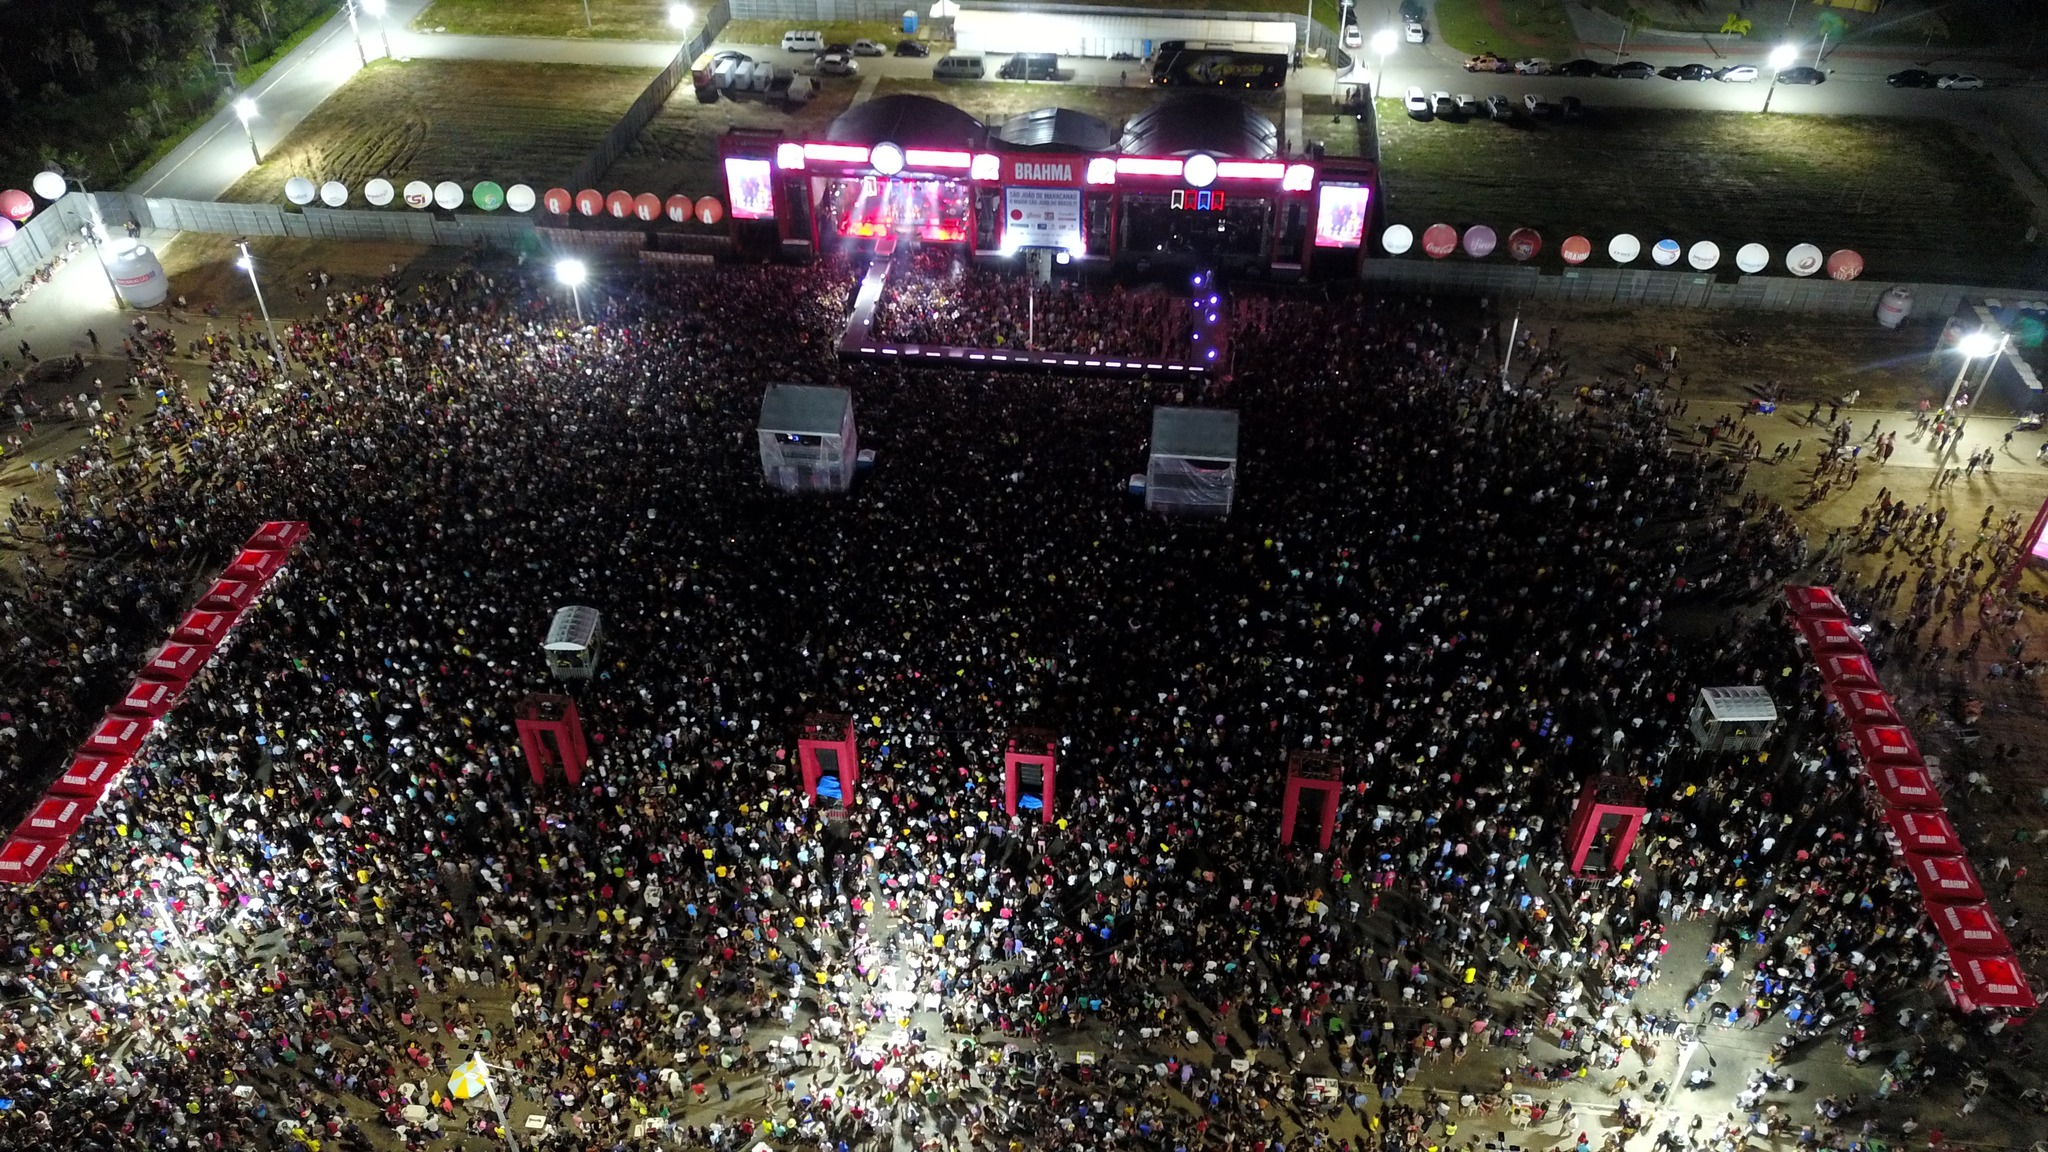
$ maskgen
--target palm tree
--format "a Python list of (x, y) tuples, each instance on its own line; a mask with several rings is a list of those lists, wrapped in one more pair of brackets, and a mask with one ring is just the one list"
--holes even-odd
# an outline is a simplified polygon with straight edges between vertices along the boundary
[(94, 72), (97, 67), (96, 50), (92, 41), (82, 30), (74, 29), (69, 34), (65, 43), (65, 53), (70, 56), (79, 75), (83, 77)]
[(93, 13), (99, 17), (105, 29), (120, 42), (128, 63), (132, 66), (134, 62), (133, 47), (136, 31), (136, 17), (111, 0), (101, 0), (93, 6)]
[(58, 65), (64, 59), (64, 50), (53, 35), (46, 35), (33, 51), (34, 56), (53, 76)]
[(1744, 37), (1748, 37), (1753, 29), (1753, 21), (1742, 16), (1738, 13), (1728, 13), (1720, 30), (1724, 34), (1731, 34)]

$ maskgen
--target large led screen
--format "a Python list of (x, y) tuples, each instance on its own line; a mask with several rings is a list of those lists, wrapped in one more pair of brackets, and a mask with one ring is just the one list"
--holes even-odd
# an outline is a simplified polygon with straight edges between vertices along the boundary
[(1355, 248), (1361, 244), (1367, 220), (1371, 188), (1355, 185), (1325, 184), (1320, 187), (1316, 230), (1314, 243), (1318, 247)]
[(736, 219), (769, 219), (774, 217), (773, 196), (771, 178), (771, 162), (767, 159), (728, 157), (724, 161), (731, 214)]

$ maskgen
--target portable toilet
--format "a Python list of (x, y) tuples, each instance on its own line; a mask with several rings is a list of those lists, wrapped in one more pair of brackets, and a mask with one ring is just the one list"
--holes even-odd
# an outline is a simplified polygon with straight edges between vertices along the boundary
[(919, 19), (915, 9), (905, 9), (902, 14), (902, 32), (906, 35), (913, 35), (917, 32)]
[(596, 665), (601, 639), (601, 615), (597, 609), (586, 606), (564, 606), (555, 614), (543, 645), (554, 677), (561, 680), (590, 678)]

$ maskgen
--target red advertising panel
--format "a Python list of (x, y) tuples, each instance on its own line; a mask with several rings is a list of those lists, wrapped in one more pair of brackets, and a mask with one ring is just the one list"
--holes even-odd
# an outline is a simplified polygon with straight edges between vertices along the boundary
[(207, 591), (199, 600), (198, 607), (211, 611), (238, 613), (252, 603), (261, 588), (261, 582), (224, 577), (214, 581)]
[(1931, 856), (1908, 852), (1905, 857), (1906, 864), (1929, 907), (1933, 908), (1948, 903), (1981, 904), (1985, 893), (1966, 858), (1950, 856)]
[(1965, 850), (1955, 829), (1944, 813), (1937, 811), (1914, 811), (1893, 809), (1886, 812), (1884, 818), (1904, 851), (1932, 855), (1961, 856)]
[(1957, 975), (1951, 986), (1958, 1002), (1965, 1010), (1991, 1009), (2009, 1012), (2028, 1013), (2036, 1008), (2036, 1002), (2015, 960), (2009, 956), (1950, 956)]
[(144, 665), (143, 675), (178, 683), (186, 683), (202, 668), (211, 654), (211, 648), (174, 641), (167, 644)]
[(1920, 812), (1941, 812), (1943, 804), (1930, 776), (1922, 766), (1888, 762), (1866, 765), (1866, 775), (1887, 809)]
[(1925, 764), (1916, 744), (1907, 728), (1894, 724), (1856, 725), (1853, 730), (1858, 751), (1866, 765), (1890, 762), (1918, 765)]
[(50, 788), (52, 794), (78, 796), (97, 801), (117, 783), (130, 762), (129, 757), (124, 755), (82, 755), (75, 757), (65, 772)]
[(196, 609), (185, 616), (173, 633), (172, 639), (178, 642), (211, 649), (218, 646), (239, 617), (238, 613)]
[(289, 551), (309, 533), (309, 525), (300, 521), (274, 521), (263, 523), (251, 537), (244, 547), (277, 551)]
[(1951, 903), (1933, 905), (1928, 909), (1930, 917), (1950, 954), (1967, 953), (1995, 955), (2010, 954), (2011, 947), (1991, 907), (1982, 903)]
[(1794, 615), (1802, 618), (1821, 617), (1848, 618), (1847, 609), (1829, 587), (1788, 585), (1784, 589), (1787, 602)]
[(154, 721), (146, 717), (111, 714), (104, 718), (99, 726), (84, 742), (81, 753), (114, 758), (131, 757), (138, 751), (154, 725)]
[(16, 837), (62, 841), (67, 839), (79, 829), (86, 817), (92, 813), (96, 802), (82, 797), (68, 796), (48, 796), (36, 805), (16, 831)]
[(1799, 620), (1797, 626), (1815, 654), (1833, 653), (1857, 655), (1864, 652), (1860, 632), (1848, 619), (1829, 617), (1814, 617)]
[(1881, 683), (1874, 667), (1866, 656), (1859, 655), (1820, 655), (1816, 662), (1824, 680), (1828, 685), (1838, 690), (1853, 688), (1881, 689)]
[(1837, 701), (1852, 725), (1902, 725), (1903, 721), (1894, 708), (1888, 695), (1882, 691), (1866, 689), (1849, 689), (1838, 694)]
[(182, 689), (182, 685), (149, 678), (141, 678), (134, 682), (115, 707), (120, 711), (137, 714), (153, 719), (160, 718), (174, 707)]
[(223, 576), (245, 579), (249, 579), (253, 576), (258, 583), (269, 579), (283, 566), (287, 558), (284, 552), (266, 549), (244, 548), (223, 572)]
[(42, 876), (56, 857), (62, 846), (61, 842), (15, 837), (0, 845), (0, 881), (20, 885), (31, 885)]

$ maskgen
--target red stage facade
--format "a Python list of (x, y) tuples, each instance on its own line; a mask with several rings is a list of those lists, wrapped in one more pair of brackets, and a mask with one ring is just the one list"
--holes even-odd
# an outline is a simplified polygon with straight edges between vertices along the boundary
[[(1072, 140), (1017, 146), (947, 106), (944, 113), (921, 108), (922, 97), (897, 96), (907, 113), (888, 118), (859, 105), (835, 124), (828, 140), (791, 140), (774, 131), (735, 129), (719, 139), (735, 249), (803, 261), (832, 250), (864, 251), (890, 240), (950, 245), (977, 258), (1004, 259), (1027, 249), (1055, 249), (1061, 263), (1176, 264), (1287, 276), (1302, 274), (1312, 264), (1326, 274), (1355, 275), (1377, 202), (1376, 168), (1370, 160), (1200, 151), (1132, 154), (1111, 139), (1092, 149), (1072, 148)], [(908, 113), (930, 114), (929, 127), (913, 123)]]

